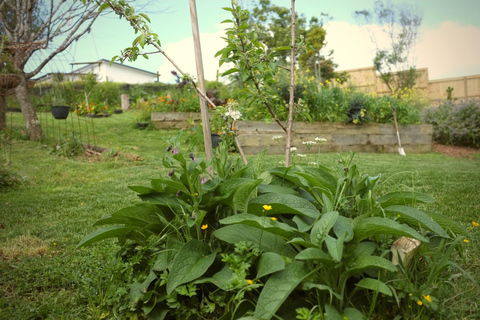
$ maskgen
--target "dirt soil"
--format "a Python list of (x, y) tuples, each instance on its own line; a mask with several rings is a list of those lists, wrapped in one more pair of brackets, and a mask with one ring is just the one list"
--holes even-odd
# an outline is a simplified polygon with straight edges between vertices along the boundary
[(475, 154), (480, 154), (480, 149), (478, 149), (467, 147), (463, 147), (447, 145), (443, 145), (435, 143), (432, 143), (432, 151), (441, 153), (445, 155), (457, 158), (470, 158)]

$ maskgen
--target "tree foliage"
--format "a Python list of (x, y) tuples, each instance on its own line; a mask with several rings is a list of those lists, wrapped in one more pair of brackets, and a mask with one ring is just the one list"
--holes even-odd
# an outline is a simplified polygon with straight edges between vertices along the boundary
[(391, 91), (413, 87), (418, 76), (415, 67), (414, 50), (423, 16), (419, 9), (413, 6), (402, 3), (398, 4), (393, 4), (391, 0), (387, 1), (377, 0), (372, 10), (355, 11), (356, 18), (360, 24), (364, 24), (369, 26), (378, 25), (389, 40), (388, 48), (380, 46), (372, 31), (371, 34), (376, 46), (376, 54), (373, 62), (376, 69), (380, 74), (383, 82), (388, 86)]
[[(276, 58), (281, 65), (286, 65), (290, 47), (290, 28), (291, 14), (290, 9), (272, 4), (270, 0), (259, 0), (257, 5), (252, 9), (249, 18), (249, 23), (250, 27), (257, 32), (259, 41), (263, 43), (271, 50), (277, 48)], [(317, 63), (321, 70), (322, 80), (331, 79), (335, 77), (334, 70), (337, 66), (330, 57), (331, 53), (326, 57), (320, 53), (325, 44), (326, 32), (323, 26), (323, 19), (327, 16), (323, 14), (321, 17), (312, 17), (308, 20), (304, 15), (296, 15), (296, 21), (295, 32), (296, 36), (305, 42), (309, 49), (304, 51), (297, 51), (296, 54), (300, 67), (311, 71), (315, 70)]]

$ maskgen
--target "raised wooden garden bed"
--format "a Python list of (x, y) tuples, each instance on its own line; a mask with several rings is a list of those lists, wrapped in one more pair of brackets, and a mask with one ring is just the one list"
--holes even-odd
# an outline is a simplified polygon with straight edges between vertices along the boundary
[[(321, 145), (321, 152), (346, 152), (350, 151), (365, 152), (398, 153), (398, 144), (394, 124), (363, 124), (359, 125), (336, 123), (311, 123), (296, 122), (293, 127), (294, 133), (292, 145), (297, 147), (297, 153), (318, 153), (318, 146), (314, 145), (309, 151), (302, 141), (313, 141), (316, 137), (328, 140)], [(283, 154), (285, 138), (279, 141), (271, 139), (277, 135), (287, 136), (276, 123), (252, 122), (238, 121), (236, 126), (241, 144), (246, 154), (256, 154), (269, 146), (269, 154)], [(406, 153), (424, 153), (431, 152), (433, 125), (421, 124), (419, 125), (399, 125), (399, 129), (402, 145)], [(177, 129), (188, 127), (188, 119), (199, 122), (201, 118), (199, 113), (173, 113), (152, 113), (152, 121), (155, 127), (164, 129), (173, 128)]]

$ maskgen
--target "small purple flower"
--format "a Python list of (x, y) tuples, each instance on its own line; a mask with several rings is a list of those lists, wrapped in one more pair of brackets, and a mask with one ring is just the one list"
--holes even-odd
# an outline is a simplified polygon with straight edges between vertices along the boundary
[(173, 147), (172, 153), (175, 155), (179, 153), (179, 151), (177, 147), (175, 147), (174, 149)]
[(168, 173), (168, 177), (172, 177), (175, 171), (174, 169), (170, 170)]
[(194, 161), (198, 161), (197, 160), (196, 156), (192, 153), (190, 153), (189, 156), (192, 160), (192, 161), (196, 162)]
[(176, 194), (177, 198), (178, 197), (182, 194), (181, 190), (178, 190)]
[(207, 182), (207, 178), (205, 177), (199, 176), (201, 184), (203, 184)]

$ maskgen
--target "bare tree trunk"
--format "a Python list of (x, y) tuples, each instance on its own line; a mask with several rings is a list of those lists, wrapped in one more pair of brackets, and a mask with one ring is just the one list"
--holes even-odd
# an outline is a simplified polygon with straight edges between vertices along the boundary
[(24, 71), (18, 74), (20, 78), (20, 84), (16, 87), (15, 92), (18, 101), (21, 107), (22, 112), (25, 122), (28, 133), (31, 140), (37, 141), (42, 139), (43, 135), (42, 129), (35, 110), (30, 98), (29, 91), (27, 85), (27, 81)]
[(291, 41), (290, 72), (290, 88), (289, 111), (287, 132), (286, 151), (285, 166), (290, 167), (291, 151), (292, 132), (293, 122), (294, 95), (295, 67), (295, 18), (296, 20), (295, 11), (295, 0), (291, 0), (291, 13), (292, 17), (291, 34)]
[(6, 101), (5, 96), (0, 93), (0, 131), (6, 129)]

